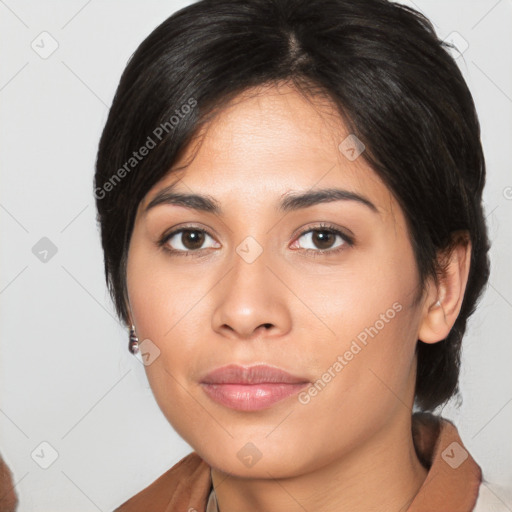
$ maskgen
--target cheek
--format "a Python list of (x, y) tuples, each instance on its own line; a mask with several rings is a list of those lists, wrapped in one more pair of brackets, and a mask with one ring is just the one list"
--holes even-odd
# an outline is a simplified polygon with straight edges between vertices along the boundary
[[(204, 330), (207, 320), (201, 313), (200, 301), (206, 294), (211, 285), (198, 278), (196, 271), (187, 270), (183, 265), (178, 272), (166, 259), (166, 255), (137, 242), (135, 235), (130, 250), (127, 265), (127, 288), (139, 342), (148, 339), (156, 346), (158, 356), (154, 362), (144, 367), (157, 402), (164, 397), (178, 397), (177, 389), (168, 389), (180, 386), (177, 382), (184, 382), (189, 373), (196, 371), (192, 367), (199, 359), (201, 348), (198, 344), (204, 339)], [(197, 332), (201, 325), (203, 329), (202, 333)]]
[(334, 401), (341, 400), (341, 408), (346, 411), (357, 410), (363, 405), (379, 407), (383, 403), (398, 402), (395, 395), (403, 396), (408, 392), (414, 363), (417, 327), (417, 311), (410, 307), (416, 293), (417, 277), (412, 253), (392, 247), (387, 253), (383, 248), (363, 255), (345, 272), (333, 273), (334, 279), (322, 281), (322, 293), (316, 296), (316, 303), (311, 305), (332, 331), (330, 335), (331, 342), (321, 345), (314, 355), (321, 371), (337, 375), (324, 399)]
[(140, 336), (158, 341), (172, 335), (175, 323), (186, 314), (186, 309), (194, 280), (189, 275), (173, 270), (171, 265), (166, 261), (166, 255), (145, 243), (140, 242), (136, 232), (134, 232), (129, 252), (127, 264), (127, 288), (135, 323)]
[(198, 360), (198, 348), (194, 334), (187, 326), (196, 325), (204, 325), (204, 318), (201, 322), (196, 316), (198, 308), (192, 307), (199, 299), (195, 297), (199, 291), (191, 286), (191, 277), (181, 272), (170, 272), (170, 265), (166, 265), (164, 256), (137, 243), (131, 244), (127, 267), (127, 287), (134, 319), (140, 343), (148, 338), (157, 348), (157, 357), (149, 364), (145, 366), (146, 375), (156, 402), (177, 433), (187, 441), (195, 435), (196, 425), (203, 425), (202, 412), (185, 390), (189, 384), (187, 378), (193, 361)]
[[(309, 389), (310, 395), (303, 395), (304, 419), (303, 427), (308, 429), (309, 439), (323, 439), (326, 431), (330, 431), (333, 445), (344, 449), (347, 442), (354, 444), (362, 443), (373, 432), (410, 404), (414, 383), (414, 338), (407, 339), (407, 331), (411, 332), (413, 318), (399, 300), (389, 304), (385, 300), (381, 307), (374, 307), (353, 312), (350, 322), (345, 334), (340, 335), (336, 343), (323, 346), (315, 355), (320, 371), (314, 387)], [(384, 320), (374, 314), (384, 313)]]
[[(329, 329), (328, 336), (341, 349), (348, 341), (358, 337), (364, 343), (365, 339), (370, 339), (371, 333), (380, 334), (380, 339), (387, 338), (398, 326), (407, 312), (411, 313), (410, 306), (414, 297), (417, 277), (415, 271), (415, 267), (410, 265), (408, 254), (386, 254), (384, 249), (376, 249), (371, 251), (356, 253), (347, 264), (331, 271), (329, 275), (313, 276), (313, 279), (296, 278), (294, 289), (300, 297), (304, 297), (308, 305)], [(406, 333), (402, 332), (402, 338), (406, 338)]]

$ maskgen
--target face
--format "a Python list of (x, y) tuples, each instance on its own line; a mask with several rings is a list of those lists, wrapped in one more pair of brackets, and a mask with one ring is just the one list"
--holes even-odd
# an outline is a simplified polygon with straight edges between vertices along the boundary
[[(311, 104), (291, 87), (283, 85), (240, 97), (204, 129), (200, 143), (183, 154), (175, 166), (192, 161), (179, 175), (171, 173), (153, 187), (139, 205), (128, 254), (127, 283), (132, 319), (140, 340), (147, 340), (147, 375), (157, 403), (174, 428), (210, 465), (235, 475), (256, 477), (289, 476), (320, 467), (346, 455), (411, 412), (404, 404), (412, 405), (416, 364), (415, 351), (422, 306), (413, 304), (418, 292), (419, 278), (403, 213), (388, 189), (358, 153), (339, 117), (325, 102)], [(247, 366), (263, 364), (286, 371), (303, 384), (204, 385), (205, 375), (228, 364)], [(156, 197), (173, 184), (172, 193), (206, 195), (220, 211), (201, 210)], [(295, 196), (327, 189), (346, 191), (332, 200), (292, 201)]]

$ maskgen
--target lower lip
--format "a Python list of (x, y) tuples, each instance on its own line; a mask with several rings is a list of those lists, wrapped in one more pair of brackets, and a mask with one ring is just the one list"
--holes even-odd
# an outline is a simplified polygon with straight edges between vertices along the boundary
[(267, 408), (278, 402), (295, 394), (310, 383), (303, 383), (294, 384), (284, 383), (264, 383), (247, 385), (241, 384), (215, 384), (201, 383), (204, 390), (209, 396), (213, 400), (223, 405), (233, 409), (245, 411), (254, 411)]

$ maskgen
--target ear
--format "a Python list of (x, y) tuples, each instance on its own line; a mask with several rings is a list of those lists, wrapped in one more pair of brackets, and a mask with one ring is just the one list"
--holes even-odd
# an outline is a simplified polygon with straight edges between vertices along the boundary
[(469, 274), (472, 247), (471, 242), (465, 231), (462, 237), (459, 231), (456, 235), (455, 246), (446, 253), (441, 253), (439, 261), (442, 265), (443, 271), (439, 278), (439, 282), (436, 286), (432, 278), (429, 282), (421, 320), (419, 325), (417, 338), (426, 343), (435, 343), (445, 339), (450, 332), (460, 312)]

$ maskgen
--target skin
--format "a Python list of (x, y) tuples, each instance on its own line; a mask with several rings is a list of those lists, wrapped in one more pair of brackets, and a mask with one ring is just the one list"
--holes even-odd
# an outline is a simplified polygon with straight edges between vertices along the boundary
[[(242, 95), (212, 121), (175, 165), (191, 164), (178, 174), (170, 173), (151, 189), (139, 206), (128, 253), (127, 282), (131, 318), (140, 340), (150, 339), (161, 353), (145, 370), (158, 405), (176, 431), (210, 465), (220, 511), (398, 511), (412, 501), (428, 473), (416, 457), (410, 432), (416, 368), (415, 347), (418, 339), (431, 344), (446, 338), (459, 313), (469, 269), (470, 244), (458, 246), (451, 256), (447, 273), (437, 286), (430, 280), (417, 305), (414, 301), (420, 291), (417, 268), (403, 213), (388, 189), (361, 156), (351, 162), (337, 146), (350, 134), (326, 101), (309, 102), (289, 85), (281, 84)], [(315, 382), (350, 348), (352, 341), (397, 302), (402, 308), (306, 405), (294, 395), (262, 411), (236, 411), (211, 401), (198, 382), (207, 372), (229, 363), (248, 365), (264, 362)], [(377, 212), (353, 200), (329, 202), (283, 214), (275, 206), (287, 194), (326, 187), (337, 187), (361, 194), (377, 206)], [(223, 208), (222, 216), (165, 203), (144, 212), (145, 208), (160, 190), (174, 183), (178, 192), (212, 195)], [(337, 253), (318, 253), (321, 249), (333, 251), (344, 243), (338, 235), (324, 245), (307, 229), (316, 228), (322, 221), (354, 234), (354, 244)], [(208, 231), (201, 246), (179, 233), (166, 243), (169, 248), (190, 251), (187, 257), (167, 253), (156, 244), (162, 236), (186, 224)], [(250, 235), (264, 251), (249, 264), (235, 250)], [(252, 467), (245, 466), (236, 454), (251, 441), (262, 455)]]

